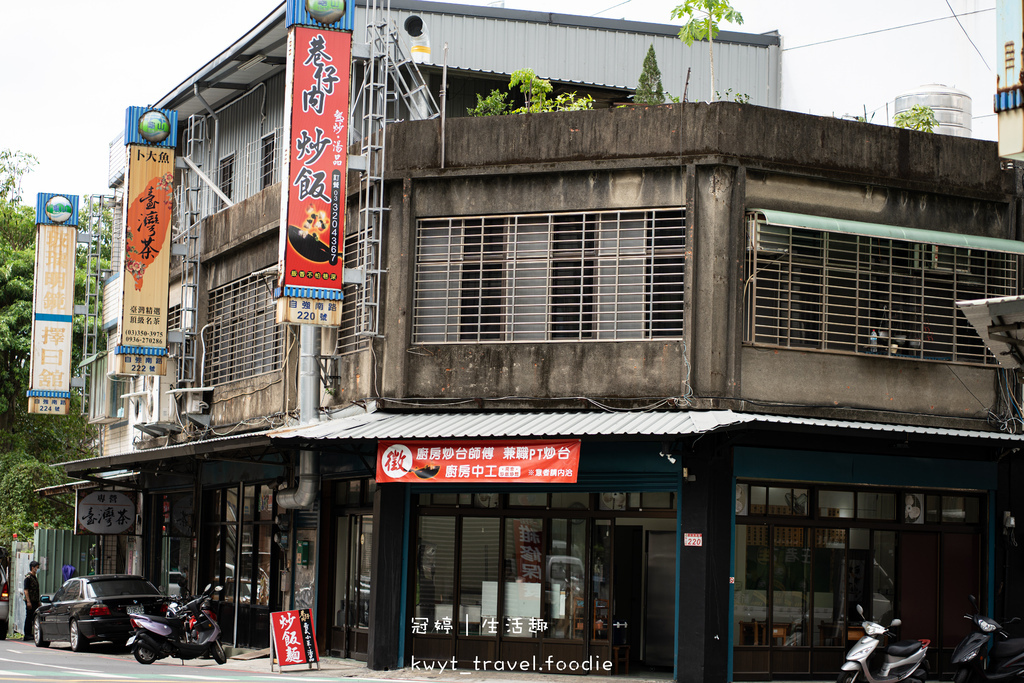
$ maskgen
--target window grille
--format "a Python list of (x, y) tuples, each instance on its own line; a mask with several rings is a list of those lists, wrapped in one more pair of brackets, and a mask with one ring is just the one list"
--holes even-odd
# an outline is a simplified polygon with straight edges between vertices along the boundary
[(413, 340), (417, 343), (624, 340), (683, 337), (685, 223), (682, 209), (651, 209), (647, 210), (533, 214), (421, 220), (417, 229)]
[(261, 141), (260, 164), (258, 171), (260, 176), (260, 190), (265, 189), (275, 183), (279, 174), (279, 169), (276, 162), (277, 132), (263, 137)]
[(269, 284), (265, 276), (250, 275), (211, 291), (209, 297), (209, 320), (213, 324), (205, 336), (207, 345), (206, 376), (205, 383), (213, 386), (278, 370), (282, 363), (283, 327), (275, 322), (275, 304)]
[(1020, 261), (1016, 254), (768, 224), (751, 214), (747, 220), (749, 239), (745, 293), (745, 342), (806, 350), (881, 354), (906, 358), (976, 364), (996, 364), (983, 341), (955, 306), (955, 301), (1005, 296), (1017, 293)]
[[(219, 168), (219, 188), (228, 199), (232, 199), (234, 187), (234, 177), (235, 155), (232, 154), (225, 157), (220, 161)], [(223, 200), (219, 200), (218, 204), (222, 209), (225, 205)]]

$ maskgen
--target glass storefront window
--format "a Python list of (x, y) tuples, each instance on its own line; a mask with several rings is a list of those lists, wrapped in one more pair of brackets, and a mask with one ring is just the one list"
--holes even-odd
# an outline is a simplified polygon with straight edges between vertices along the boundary
[(941, 521), (944, 523), (976, 523), (979, 521), (980, 505), (978, 498), (958, 496), (942, 496), (941, 501)]
[(734, 630), (737, 645), (754, 646), (768, 645), (764, 637), (767, 621), (768, 588), (771, 582), (767, 526), (737, 524), (736, 528), (735, 563), (737, 576), (734, 591)]
[(895, 596), (896, 568), (896, 532), (875, 530), (873, 534), (874, 546), (872, 572), (871, 616), (873, 620), (880, 623), (887, 624), (894, 618), (893, 607)]
[(846, 628), (844, 607), (846, 595), (846, 529), (815, 529), (814, 533), (813, 574), (813, 604), (812, 631), (813, 645), (843, 647)]
[(589, 494), (577, 492), (571, 492), (567, 493), (551, 493), (550, 507), (554, 509), (577, 509), (584, 510), (589, 507)]
[(593, 602), (593, 631), (590, 636), (596, 640), (608, 640), (612, 627), (611, 599), (612, 529), (611, 520), (594, 520), (591, 559), (591, 598)]
[(553, 519), (551, 523), (551, 543), (544, 567), (545, 571), (546, 613), (544, 617), (547, 627), (545, 636), (551, 638), (583, 639), (586, 631), (587, 592), (585, 582), (585, 520)]
[(851, 491), (822, 490), (818, 492), (818, 502), (819, 516), (822, 518), (854, 518), (854, 493)]
[(598, 495), (599, 507), (600, 510), (626, 510), (627, 493), (623, 492), (614, 493), (606, 492)]
[(547, 493), (513, 493), (509, 495), (509, 507), (547, 507)]
[(774, 646), (802, 646), (808, 644), (805, 639), (810, 601), (810, 565), (811, 551), (808, 546), (806, 529), (798, 527), (780, 527), (774, 529), (773, 548), (772, 621), (765, 636)]
[(807, 516), (809, 512), (808, 489), (770, 487), (768, 491), (768, 507), (767, 514), (772, 515), (797, 516)]
[(246, 521), (253, 521), (256, 505), (255, 504), (255, 486), (245, 486), (243, 490), (243, 519)]
[(862, 519), (895, 520), (896, 500), (896, 495), (892, 493), (868, 492), (857, 492), (857, 517)]
[(667, 509), (672, 508), (673, 493), (669, 492), (646, 492), (641, 495), (641, 508), (648, 509)]
[(544, 548), (543, 520), (534, 518), (506, 518), (505, 523), (504, 574), (503, 633), (507, 636), (528, 638), (540, 636), (537, 620), (542, 619), (541, 598), (543, 562), (545, 557)]
[(446, 614), (451, 618), (454, 595), (453, 580), (455, 573), (455, 545), (456, 533), (455, 518), (447, 516), (419, 518), (418, 546), (416, 552), (416, 567), (414, 599), (414, 628), (423, 633), (434, 633), (439, 620)]
[[(498, 617), (497, 603), (499, 572), (499, 522), (498, 518), (467, 517), (462, 519), (462, 540), (460, 564), (461, 578), (460, 584), (458, 621), (454, 626), (461, 635), (493, 635), (497, 633)], [(444, 619), (448, 607), (439, 605), (435, 610), (435, 619)]]

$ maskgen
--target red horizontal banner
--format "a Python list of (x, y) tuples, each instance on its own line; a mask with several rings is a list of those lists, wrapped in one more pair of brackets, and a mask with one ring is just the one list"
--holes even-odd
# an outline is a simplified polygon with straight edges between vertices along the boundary
[(397, 482), (414, 483), (573, 483), (577, 481), (580, 450), (580, 440), (549, 441), (517, 440), (459, 441), (380, 441), (378, 447), (376, 482), (381, 483)]

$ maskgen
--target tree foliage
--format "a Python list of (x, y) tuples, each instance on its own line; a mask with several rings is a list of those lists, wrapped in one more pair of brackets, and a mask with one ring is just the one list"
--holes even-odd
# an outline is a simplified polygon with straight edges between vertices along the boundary
[(494, 89), (487, 97), (477, 96), (477, 106), (466, 110), (470, 116), (489, 116), (511, 114), (540, 113), (558, 111), (588, 110), (593, 108), (593, 98), (588, 95), (580, 97), (574, 92), (560, 94), (552, 98), (553, 86), (547, 79), (539, 78), (532, 69), (521, 69), (512, 73), (509, 83), (509, 90), (517, 88), (523, 97), (523, 105), (514, 109), (507, 98), (509, 93)]
[(931, 133), (939, 124), (932, 108), (924, 105), (914, 105), (911, 109), (895, 115), (894, 120), (894, 125), (899, 128), (907, 129)]
[(666, 100), (666, 95), (662, 84), (661, 73), (658, 65), (654, 48), (652, 43), (645, 57), (634, 97), (634, 103), (652, 105), (663, 104)]
[(724, 22), (742, 24), (743, 20), (741, 13), (734, 9), (728, 0), (686, 0), (683, 4), (676, 6), (671, 13), (671, 18), (687, 20), (678, 33), (680, 38), (687, 46), (692, 46), (695, 41), (708, 40), (712, 101), (715, 96), (715, 87), (713, 53), (713, 39), (718, 33), (720, 24)]
[[(78, 396), (73, 393), (69, 416), (28, 415), (26, 393), (29, 382), (35, 238), (34, 209), (22, 205), (19, 191), (21, 178), (30, 171), (36, 160), (31, 155), (7, 149), (0, 152), (0, 502), (0, 539), (7, 541), (15, 531), (22, 537), (31, 537), (33, 521), (47, 527), (70, 527), (73, 522), (71, 509), (38, 496), (35, 489), (67, 482), (64, 472), (53, 464), (88, 457), (92, 452), (94, 432), (81, 412)], [(79, 258), (76, 276), (76, 303), (82, 303), (83, 259)], [(73, 343), (72, 368), (81, 361), (81, 349)], [(81, 332), (80, 319), (76, 331)]]

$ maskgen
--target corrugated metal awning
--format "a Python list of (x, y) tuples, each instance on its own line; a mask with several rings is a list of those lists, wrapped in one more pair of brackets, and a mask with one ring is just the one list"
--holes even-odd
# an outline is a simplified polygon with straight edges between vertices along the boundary
[(671, 437), (705, 433), (737, 425), (787, 425), (812, 429), (874, 431), (967, 439), (1024, 440), (1024, 434), (879, 423), (744, 413), (727, 410), (704, 411), (618, 412), (436, 413), (396, 413), (374, 412), (302, 426), (273, 430), (266, 435), (274, 441), (303, 441), (365, 439), (374, 440), (477, 438), (566, 436), (571, 437), (604, 436)]
[(837, 232), (883, 238), (991, 251), (1015, 253), (1024, 253), (1024, 242), (1005, 239), (968, 235), (840, 219), (781, 211), (760, 209), (749, 209), (750, 213), (758, 214), (758, 220), (766, 224), (787, 227), (805, 228), (830, 232)]

